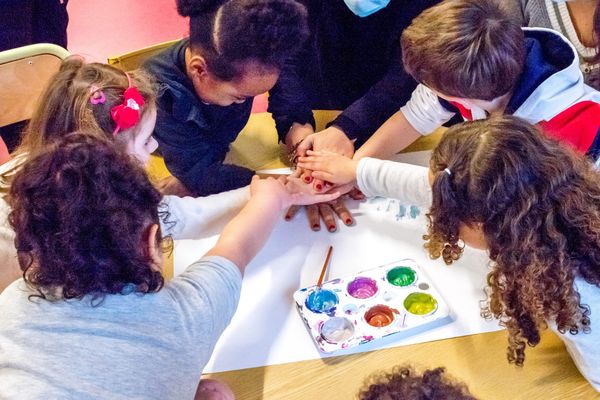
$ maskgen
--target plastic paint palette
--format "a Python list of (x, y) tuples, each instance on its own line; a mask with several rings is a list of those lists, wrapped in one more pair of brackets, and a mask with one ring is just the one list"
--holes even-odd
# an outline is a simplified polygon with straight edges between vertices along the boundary
[(430, 280), (414, 260), (401, 260), (372, 269), (344, 278), (336, 279), (323, 283), (320, 289), (315, 286), (301, 289), (293, 293), (298, 311), (320, 351), (327, 353), (360, 345), (394, 334), (403, 333), (408, 336), (451, 322), (450, 311), (440, 294), (431, 284)]

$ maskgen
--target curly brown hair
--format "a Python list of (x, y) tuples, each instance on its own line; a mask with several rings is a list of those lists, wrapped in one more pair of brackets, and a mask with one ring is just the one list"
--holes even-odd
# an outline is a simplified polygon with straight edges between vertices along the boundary
[(482, 317), (497, 317), (509, 332), (508, 361), (523, 365), (526, 345), (535, 346), (540, 342), (540, 329), (546, 329), (548, 321), (554, 321), (560, 333), (588, 333), (590, 329), (590, 307), (580, 303), (580, 297), (574, 285), (575, 276), (600, 287), (600, 176), (591, 163), (555, 140), (546, 137), (535, 127), (516, 117), (502, 116), (455, 126), (449, 129), (433, 153), (430, 166), (434, 179), (432, 187), (433, 204), (428, 214), (429, 228), (426, 245), (432, 258), (442, 256), (448, 265), (460, 257), (463, 248), (458, 234), (462, 226), (480, 226), (488, 248), (492, 269), (487, 278), (487, 299), (482, 306)]
[(133, 158), (117, 150), (109, 140), (100, 138), (97, 134), (69, 134), (62, 140), (49, 145), (47, 149), (28, 161), (15, 176), (8, 198), (12, 211), (9, 215), (9, 221), (16, 234), (15, 243), (24, 280), (38, 291), (40, 297), (48, 299), (80, 299), (87, 295), (92, 295), (92, 302), (99, 304), (106, 294), (133, 292), (147, 293), (157, 291), (165, 284), (160, 269), (152, 265), (151, 258), (144, 246), (149, 227), (159, 222), (159, 207), (162, 196), (150, 183), (145, 172)]
[(441, 367), (425, 371), (421, 374), (416, 373), (414, 369), (409, 366), (395, 367), (392, 372), (371, 378), (372, 382), (364, 389), (362, 389), (358, 396), (359, 400), (379, 400), (383, 399), (390, 400), (475, 400), (475, 397), (470, 394), (466, 385), (454, 381), (445, 374), (445, 369)]

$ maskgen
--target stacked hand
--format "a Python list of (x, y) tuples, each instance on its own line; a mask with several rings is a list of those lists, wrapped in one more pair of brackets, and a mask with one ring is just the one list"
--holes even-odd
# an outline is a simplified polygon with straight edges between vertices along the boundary
[[(355, 199), (361, 199), (365, 197), (357, 190), (353, 189), (353, 179), (343, 183), (332, 177), (338, 173), (324, 166), (325, 160), (310, 158), (313, 157), (338, 156), (349, 161), (354, 152), (354, 145), (341, 130), (333, 126), (315, 134), (308, 126), (303, 126), (295, 131), (300, 133), (295, 135), (291, 132), (292, 141), (303, 141), (297, 146), (296, 153), (299, 161), (295, 176), (299, 177), (301, 181), (318, 193), (333, 190), (348, 194)], [(345, 206), (342, 198), (330, 202), (307, 206), (306, 210), (311, 230), (319, 231), (321, 218), (330, 232), (337, 230), (336, 215), (347, 225), (352, 225), (353, 221), (352, 215)], [(301, 207), (294, 204), (285, 215), (286, 220), (291, 220)], [(328, 165), (335, 160), (327, 160)], [(323, 163), (323, 169), (319, 168)]]

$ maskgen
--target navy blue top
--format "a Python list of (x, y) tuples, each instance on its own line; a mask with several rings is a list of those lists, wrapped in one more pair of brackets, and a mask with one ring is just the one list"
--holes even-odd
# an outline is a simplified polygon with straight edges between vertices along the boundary
[(197, 97), (191, 81), (186, 74), (185, 51), (188, 46), (188, 39), (181, 41), (145, 62), (143, 68), (153, 75), (158, 83), (157, 120), (154, 134), (159, 144), (159, 149), (171, 174), (178, 178), (195, 195), (204, 196), (238, 188), (248, 185), (254, 172), (246, 168), (222, 163), (230, 146), (249, 119), (253, 98), (248, 98), (244, 103), (231, 105), (225, 107), (205, 104)]

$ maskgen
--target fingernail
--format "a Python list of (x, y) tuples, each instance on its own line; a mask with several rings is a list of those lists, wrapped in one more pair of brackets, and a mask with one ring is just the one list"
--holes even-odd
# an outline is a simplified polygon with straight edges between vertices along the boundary
[(334, 232), (336, 230), (336, 226), (332, 225), (328, 226), (329, 233), (330, 232)]
[(349, 218), (345, 220), (345, 224), (347, 225), (351, 225), (352, 223), (352, 219)]
[(310, 177), (309, 176), (305, 176), (307, 177), (304, 177), (304, 181), (307, 183), (311, 182), (310, 181)]
[(313, 226), (312, 224), (312, 229), (315, 231), (319, 231), (320, 229), (320, 225), (318, 224), (314, 224)]
[(316, 188), (318, 191), (322, 190), (322, 188), (323, 188), (321, 184), (318, 184), (317, 183)]

